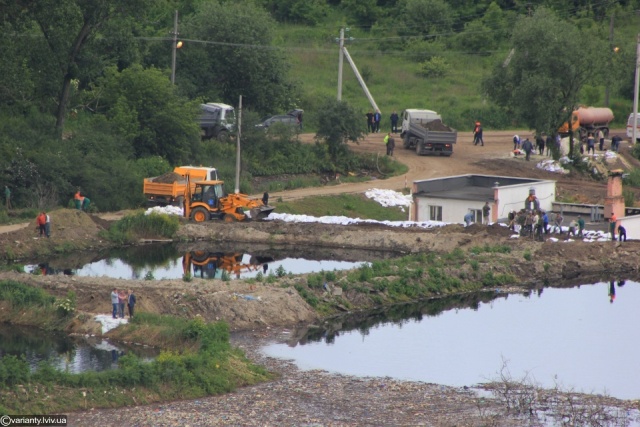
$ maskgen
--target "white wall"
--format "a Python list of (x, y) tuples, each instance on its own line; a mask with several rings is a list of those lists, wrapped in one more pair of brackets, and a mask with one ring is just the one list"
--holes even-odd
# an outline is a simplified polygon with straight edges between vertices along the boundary
[[(629, 216), (621, 218), (618, 222), (618, 224), (623, 226), (626, 231), (627, 239), (640, 240), (640, 215), (633, 216)], [(444, 216), (444, 209), (443, 214)]]
[[(498, 220), (502, 219), (506, 219), (510, 210), (514, 209), (518, 211), (524, 207), (524, 201), (528, 197), (530, 188), (535, 187), (537, 196), (539, 200), (541, 209), (551, 211), (553, 201), (555, 201), (555, 182), (551, 181), (545, 181), (538, 183), (530, 183), (505, 187), (498, 187), (497, 193), (498, 197), (497, 216)], [(442, 222), (460, 223), (464, 222), (463, 218), (470, 209), (481, 210), (485, 202), (483, 201), (460, 200), (420, 196), (416, 197), (417, 203), (417, 214), (416, 221), (429, 221), (429, 205), (442, 206)], [(494, 203), (490, 202), (493, 218)]]
[(471, 201), (419, 197), (417, 200), (417, 216), (416, 221), (426, 221), (430, 220), (429, 215), (429, 205), (442, 206), (442, 221), (452, 223), (464, 223), (464, 217), (468, 212), (470, 208), (473, 209), (481, 210), (484, 205), (484, 202), (478, 201)]
[(556, 188), (554, 181), (544, 181), (537, 183), (532, 183), (513, 185), (506, 187), (498, 187), (498, 206), (497, 215), (498, 219), (503, 219), (507, 218), (509, 211), (514, 209), (518, 211), (526, 206), (524, 203), (529, 194), (529, 188), (535, 188), (535, 192), (540, 204), (540, 208), (546, 211), (552, 211), (552, 204), (555, 200)]

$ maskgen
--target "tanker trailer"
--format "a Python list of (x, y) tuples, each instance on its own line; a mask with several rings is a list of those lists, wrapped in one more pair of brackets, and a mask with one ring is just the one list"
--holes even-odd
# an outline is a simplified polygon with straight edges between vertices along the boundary
[[(612, 110), (608, 108), (592, 107), (580, 107), (572, 113), (571, 122), (572, 122), (571, 127), (574, 133), (578, 132), (581, 139), (586, 137), (590, 132), (595, 136), (598, 130), (602, 130), (606, 138), (609, 133), (609, 124), (614, 118)], [(560, 136), (567, 136), (569, 133), (569, 125), (565, 122), (559, 129)]]

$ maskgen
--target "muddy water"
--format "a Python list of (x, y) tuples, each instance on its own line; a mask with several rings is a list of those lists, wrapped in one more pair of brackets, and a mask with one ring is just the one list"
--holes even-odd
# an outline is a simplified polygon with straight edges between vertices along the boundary
[(640, 283), (614, 281), (561, 289), (548, 288), (539, 293), (524, 295), (514, 294), (446, 310), (430, 309), (428, 305), (406, 310), (408, 315), (403, 319), (352, 322), (346, 319), (328, 330), (316, 330), (301, 339), (267, 346), (262, 350), (270, 356), (291, 359), (302, 369), (320, 369), (345, 374), (413, 380), (456, 386), (472, 385), (497, 379), (504, 363), (514, 380), (527, 377), (537, 384), (550, 389), (558, 383), (562, 389), (605, 394), (624, 399), (640, 399)]
[(33, 371), (40, 362), (47, 361), (55, 368), (73, 373), (78, 373), (88, 371), (101, 371), (118, 368), (118, 358), (130, 352), (145, 360), (150, 360), (159, 353), (157, 349), (141, 346), (129, 346), (120, 343), (116, 344), (104, 339), (70, 337), (61, 333), (44, 332), (36, 329), (0, 324), (0, 358), (6, 355), (24, 356)]

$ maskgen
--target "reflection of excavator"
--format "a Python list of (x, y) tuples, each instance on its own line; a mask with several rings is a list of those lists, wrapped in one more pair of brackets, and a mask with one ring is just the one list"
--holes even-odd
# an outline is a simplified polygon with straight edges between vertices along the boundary
[(221, 219), (227, 222), (243, 221), (247, 219), (245, 209), (249, 210), (251, 219), (262, 219), (267, 217), (275, 208), (264, 204), (261, 200), (255, 199), (251, 199), (248, 195), (240, 193), (235, 193), (227, 195), (224, 190), (223, 181), (199, 181), (195, 183), (195, 187), (192, 194), (189, 182), (189, 178), (187, 175), (187, 184), (185, 188), (185, 199), (184, 216), (198, 222), (203, 222), (212, 219)]
[(223, 271), (238, 278), (243, 271), (257, 271), (262, 269), (266, 270), (267, 263), (275, 260), (271, 257), (251, 256), (249, 263), (243, 262), (244, 254), (240, 253), (229, 253), (202, 251), (192, 251), (185, 254), (183, 258), (183, 271), (185, 275), (191, 275), (191, 270), (193, 266), (193, 276), (203, 278), (222, 278)]

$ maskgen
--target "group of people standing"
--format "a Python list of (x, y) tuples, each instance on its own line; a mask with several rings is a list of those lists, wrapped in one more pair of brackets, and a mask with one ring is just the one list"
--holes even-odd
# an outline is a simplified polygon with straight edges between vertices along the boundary
[(526, 138), (523, 141), (520, 136), (516, 134), (513, 138), (513, 149), (514, 153), (518, 153), (524, 151), (526, 160), (529, 161), (532, 152), (536, 152), (541, 155), (551, 156), (554, 145), (557, 150), (559, 150), (561, 145), (561, 138), (559, 134), (555, 134), (555, 138), (550, 135), (545, 135), (545, 133), (535, 136), (535, 147), (533, 142)]
[[(605, 151), (604, 143), (605, 145), (605, 135), (602, 129), (599, 129), (595, 135), (589, 131), (585, 140), (581, 141), (580, 146), (580, 153), (584, 155), (584, 146), (586, 143), (587, 150), (587, 154), (591, 154), (595, 155), (595, 150), (596, 142), (598, 142), (599, 151)], [(611, 151), (618, 152), (620, 143), (622, 139), (619, 135), (614, 135), (611, 140), (611, 145), (610, 147)]]
[(113, 319), (124, 318), (124, 308), (126, 303), (128, 308), (129, 318), (133, 317), (136, 301), (136, 297), (132, 289), (127, 291), (123, 289), (119, 291), (115, 287), (111, 293), (112, 311), (112, 315)]
[[(557, 233), (563, 235), (563, 227), (564, 218), (562, 213), (551, 213), (551, 219), (545, 210), (530, 210), (522, 209), (518, 212), (513, 209), (508, 215), (508, 225), (510, 230), (517, 232), (522, 236), (533, 237), (537, 240), (543, 241), (543, 234), (550, 234)], [(573, 219), (570, 223), (567, 231), (569, 236), (574, 236), (582, 237), (585, 226), (585, 220), (579, 215), (577, 219)], [(552, 220), (553, 226), (549, 227)]]
[[(380, 133), (380, 125), (382, 116), (379, 110), (376, 110), (375, 113), (370, 110), (366, 115), (367, 125), (367, 129), (369, 133)], [(392, 111), (394, 112), (390, 115), (391, 133), (398, 133), (398, 125), (399, 117), (396, 111)]]

